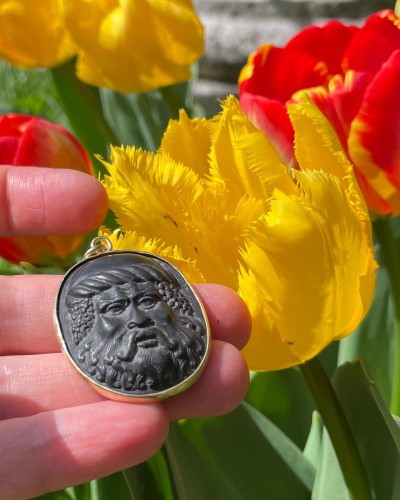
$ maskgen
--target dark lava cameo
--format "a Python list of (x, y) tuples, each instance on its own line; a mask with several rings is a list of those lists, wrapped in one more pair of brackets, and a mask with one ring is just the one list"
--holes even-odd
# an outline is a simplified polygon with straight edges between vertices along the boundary
[(208, 323), (202, 306), (194, 291), (181, 273), (165, 260), (150, 254), (135, 252), (121, 252), (115, 251), (89, 258), (74, 266), (64, 278), (58, 294), (56, 308), (56, 322), (62, 347), (78, 370), (99, 388), (102, 393), (109, 391), (122, 396), (166, 397), (179, 392), (195, 381), (202, 370), (209, 349), (209, 332)]

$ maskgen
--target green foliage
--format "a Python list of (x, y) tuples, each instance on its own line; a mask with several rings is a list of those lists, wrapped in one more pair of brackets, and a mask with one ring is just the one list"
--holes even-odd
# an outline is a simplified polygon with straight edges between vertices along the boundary
[(303, 499), (309, 498), (315, 473), (314, 467), (303, 455), (300, 449), (268, 419), (249, 404), (243, 403), (237, 410), (223, 417), (208, 419), (188, 420), (172, 426), (166, 447), (173, 479), (176, 486), (177, 496), (180, 500), (213, 500), (228, 498), (232, 500), (258, 499), (273, 498), (277, 500), (290, 498)]
[(4, 114), (12, 112), (35, 115), (41, 117), (68, 127), (68, 122), (62, 109), (61, 102), (53, 81), (50, 71), (46, 69), (28, 70), (24, 70), (16, 68), (3, 61), (0, 61), (0, 113)]
[(358, 446), (369, 480), (372, 491), (377, 499), (393, 499), (400, 498), (400, 485), (397, 479), (398, 468), (400, 463), (400, 431), (383, 400), (375, 383), (371, 378), (365, 363), (362, 359), (340, 365), (333, 378), (333, 384)]
[[(300, 447), (303, 447), (307, 439), (311, 423), (311, 416), (315, 406), (307, 387), (298, 369), (294, 368), (290, 369), (272, 372), (256, 373), (252, 374), (250, 385), (246, 399), (247, 401), (261, 412), (283, 431), (290, 439)], [(296, 414), (296, 418), (292, 417)]]

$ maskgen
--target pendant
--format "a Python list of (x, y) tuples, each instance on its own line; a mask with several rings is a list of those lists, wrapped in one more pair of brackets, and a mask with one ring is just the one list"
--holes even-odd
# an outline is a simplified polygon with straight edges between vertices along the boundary
[(63, 278), (56, 298), (55, 317), (57, 333), (62, 349), (78, 372), (104, 396), (121, 401), (158, 401), (182, 392), (198, 379), (205, 366), (210, 349), (210, 330), (205, 311), (196, 293), (181, 272), (164, 259), (149, 253), (138, 251), (114, 251), (110, 241), (104, 237), (97, 237), (93, 241), (83, 260), (70, 269)]

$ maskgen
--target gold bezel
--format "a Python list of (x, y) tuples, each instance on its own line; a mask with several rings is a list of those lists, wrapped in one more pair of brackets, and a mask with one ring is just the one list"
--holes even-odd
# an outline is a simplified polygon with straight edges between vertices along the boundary
[[(190, 283), (186, 279), (182, 272), (168, 261), (157, 255), (147, 252), (132, 250), (113, 250), (90, 256), (79, 262), (67, 271), (62, 280), (58, 288), (54, 311), (54, 321), (58, 340), (62, 350), (72, 365), (83, 378), (99, 393), (103, 396), (113, 400), (127, 402), (141, 402), (148, 403), (160, 401), (178, 394), (186, 390), (196, 382), (204, 370), (208, 360), (211, 344), (211, 338), (209, 322), (203, 305), (197, 293)], [(195, 298), (201, 311), (206, 329), (206, 343), (204, 355), (195, 371), (182, 381), (175, 385), (162, 391), (148, 394), (131, 394), (108, 387), (92, 378), (81, 369), (70, 352), (64, 337), (59, 319), (60, 304), (59, 303), (62, 290), (66, 282), (72, 273), (82, 266), (91, 261), (117, 254), (133, 254), (140, 255), (161, 261), (174, 270), (186, 284)]]

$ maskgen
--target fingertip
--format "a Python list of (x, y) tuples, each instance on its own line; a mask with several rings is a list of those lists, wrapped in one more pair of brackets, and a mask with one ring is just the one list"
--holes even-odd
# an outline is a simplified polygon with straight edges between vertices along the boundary
[(203, 304), (207, 314), (213, 338), (229, 342), (239, 349), (242, 349), (248, 342), (251, 332), (251, 328), (252, 322), (250, 313), (243, 299), (233, 290), (223, 285), (215, 284), (198, 284), (196, 289)]
[(192, 418), (218, 416), (234, 410), (243, 400), (247, 391), (249, 382), (249, 372), (246, 362), (238, 350), (229, 343), (217, 340), (213, 342), (211, 354), (203, 374), (193, 386), (186, 391), (164, 402), (165, 407), (170, 420), (175, 420), (183, 418)]
[(0, 233), (4, 236), (19, 236), (61, 234), (74, 234), (83, 233), (93, 229), (101, 223), (107, 213), (108, 205), (107, 195), (104, 188), (96, 178), (86, 173), (70, 169), (37, 167), (7, 166), (1, 166), (0, 175)]
[(79, 182), (81, 186), (83, 181), (85, 184), (85, 193), (80, 213), (81, 225), (85, 226), (84, 232), (98, 227), (105, 220), (109, 206), (107, 193), (103, 185), (95, 177), (79, 172), (83, 176), (81, 181)]

